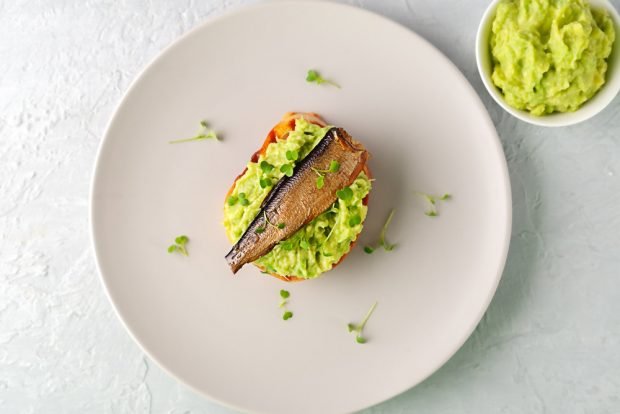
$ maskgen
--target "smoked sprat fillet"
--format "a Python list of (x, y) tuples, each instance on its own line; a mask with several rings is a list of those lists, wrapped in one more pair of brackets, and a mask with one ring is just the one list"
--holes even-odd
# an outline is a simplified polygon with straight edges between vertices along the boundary
[[(331, 128), (307, 156), (296, 165), (291, 177), (283, 176), (264, 200), (258, 213), (245, 232), (227, 255), (226, 259), (234, 274), (244, 265), (254, 261), (271, 251), (277, 243), (288, 238), (330, 207), (337, 199), (336, 192), (350, 185), (365, 167), (368, 156), (366, 149), (342, 128)], [(316, 170), (327, 170), (333, 160), (340, 164), (339, 171), (325, 175), (323, 187), (319, 189), (316, 184), (317, 176)]]

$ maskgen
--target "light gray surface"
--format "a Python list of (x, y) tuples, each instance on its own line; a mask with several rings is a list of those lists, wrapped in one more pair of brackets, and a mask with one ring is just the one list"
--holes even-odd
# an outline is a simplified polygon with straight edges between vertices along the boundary
[[(88, 233), (88, 191), (94, 157), (108, 118), (133, 78), (164, 47), (209, 16), (247, 1), (67, 1), (0, 1), (0, 323), (0, 413), (231, 413), (193, 393), (146, 359), (121, 326), (103, 293), (94, 265)], [(492, 103), (475, 72), (474, 35), (486, 1), (404, 1), (347, 1), (377, 11), (409, 27), (433, 43), (458, 65), (482, 97), (502, 137), (512, 180), (514, 205), (513, 236), (506, 270), (493, 304), (472, 337), (450, 362), (422, 385), (390, 401), (369, 409), (366, 413), (620, 413), (620, 213), (620, 98), (593, 120), (571, 128), (543, 129), (513, 119)]]

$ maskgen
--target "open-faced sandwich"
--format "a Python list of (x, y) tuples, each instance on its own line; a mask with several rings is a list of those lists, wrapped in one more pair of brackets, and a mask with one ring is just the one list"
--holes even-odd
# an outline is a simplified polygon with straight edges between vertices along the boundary
[(269, 133), (262, 146), (252, 157), (245, 170), (237, 178), (228, 192), (224, 206), (224, 224), (228, 238), (235, 244), (225, 258), (234, 274), (244, 265), (251, 262), (263, 271), (286, 281), (297, 281), (315, 278), (339, 264), (352, 247), (361, 231), (367, 214), (368, 195), (371, 189), (371, 175), (367, 165), (369, 155), (365, 148), (342, 128), (328, 126), (318, 115), (311, 113), (288, 113)]

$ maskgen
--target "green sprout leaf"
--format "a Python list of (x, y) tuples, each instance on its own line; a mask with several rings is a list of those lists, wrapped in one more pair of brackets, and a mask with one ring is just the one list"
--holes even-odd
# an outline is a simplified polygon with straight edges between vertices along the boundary
[(177, 252), (185, 256), (188, 256), (188, 252), (186, 248), (186, 244), (189, 242), (189, 238), (184, 235), (180, 235), (182, 236), (177, 236), (175, 239), (175, 243), (171, 245), (167, 248), (168, 253), (172, 253)]
[(268, 178), (260, 178), (259, 183), (261, 188), (263, 188), (263, 189), (271, 186), (272, 184), (271, 180)]
[(293, 313), (290, 311), (285, 311), (283, 315), (283, 320), (287, 320), (293, 317)]
[(291, 177), (293, 174), (294, 169), (293, 168), (292, 164), (285, 164), (280, 167), (280, 171), (286, 175), (286, 176)]
[(362, 336), (364, 327), (365, 327), (368, 320), (374, 311), (378, 303), (379, 302), (375, 302), (370, 308), (362, 321), (359, 325), (352, 323), (347, 324), (347, 328), (349, 333), (355, 333), (356, 337), (356, 342), (362, 344), (368, 341)]
[(338, 198), (345, 201), (350, 200), (353, 196), (353, 191), (350, 187), (346, 187), (342, 189), (337, 191), (336, 194)]
[(286, 225), (284, 224), (286, 223), (281, 222), (283, 223), (279, 223), (277, 226), (278, 229), (284, 229)]
[(349, 225), (350, 227), (354, 227), (360, 224), (362, 220), (359, 214), (357, 214), (355, 215), (349, 219)]
[(323, 78), (318, 71), (312, 69), (307, 71), (306, 81), (310, 83), (315, 83), (319, 85), (322, 84), (329, 84), (338, 88), (340, 88), (340, 86), (334, 82), (330, 80)]
[(227, 200), (227, 204), (230, 206), (234, 206), (237, 202), (238, 201), (238, 197), (236, 196), (231, 196), (233, 195), (229, 196)]
[(308, 250), (310, 246), (307, 240), (303, 239), (300, 242), (300, 247), (305, 250)]
[(290, 292), (286, 290), (282, 289), (281, 291), (280, 289), (280, 294), (281, 298), (286, 299), (290, 297)]
[(394, 215), (395, 211), (396, 210), (392, 209), (388, 217), (381, 230), (378, 243), (377, 243), (376, 247), (370, 246), (364, 246), (364, 252), (368, 254), (372, 254), (378, 247), (382, 247), (386, 251), (392, 251), (396, 246), (395, 244), (391, 244), (387, 241), (386, 236), (387, 231), (390, 224)]
[(330, 163), (329, 170), (330, 173), (335, 173), (339, 171), (340, 167), (340, 163), (334, 160), (333, 159)]
[(298, 159), (299, 155), (298, 151), (290, 150), (288, 151), (286, 151), (286, 156), (287, 160), (291, 161), (295, 161)]
[(265, 231), (265, 227), (263, 226), (259, 226), (261, 227), (256, 228), (255, 232), (256, 234), (260, 234), (264, 232)]
[(428, 205), (428, 209), (423, 213), (429, 217), (437, 217), (439, 214), (438, 208), (437, 210), (438, 201), (444, 201), (448, 200), (452, 198), (451, 194), (445, 193), (440, 196), (436, 196), (429, 194), (418, 192), (416, 194), (422, 197), (426, 201)]
[(380, 234), (379, 243), (379, 245), (383, 247), (385, 251), (389, 251), (393, 250), (396, 245), (388, 243), (386, 239), (386, 234), (395, 212), (395, 209), (392, 209), (384, 225)]
[(220, 141), (217, 135), (214, 130), (209, 130), (207, 121), (200, 121), (201, 130), (194, 137), (169, 141), (170, 144), (174, 144), (187, 142), (209, 140), (213, 140)]
[(260, 165), (259, 163), (261, 169), (264, 173), (268, 173), (271, 172), (274, 168), (274, 166), (266, 161), (261, 161)]
[(248, 199), (246, 198), (246, 194), (243, 192), (242, 192), (238, 194), (239, 203), (243, 206), (248, 206), (250, 203)]
[(324, 186), (324, 176), (320, 175), (316, 180), (316, 185), (317, 189), (322, 189)]
[(287, 240), (280, 243), (280, 244), (284, 250), (289, 251), (293, 250), (293, 246), (294, 247), (291, 241)]

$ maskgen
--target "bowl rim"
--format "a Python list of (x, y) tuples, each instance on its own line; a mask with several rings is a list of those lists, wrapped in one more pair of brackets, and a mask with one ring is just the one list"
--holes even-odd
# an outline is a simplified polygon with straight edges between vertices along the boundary
[(514, 108), (507, 103), (499, 90), (492, 82), (489, 58), (483, 55), (488, 52), (488, 42), (491, 26), (497, 7), (502, 0), (492, 0), (482, 16), (477, 30), (475, 50), (477, 68), (480, 77), (487, 91), (498, 105), (513, 116), (523, 121), (537, 126), (558, 127), (573, 125), (587, 120), (595, 116), (608, 106), (620, 92), (620, 15), (613, 5), (609, 0), (585, 0), (596, 8), (601, 8), (608, 11), (613, 21), (616, 34), (610, 57), (612, 64), (608, 66), (605, 83), (596, 94), (574, 112), (557, 113), (540, 116), (533, 115), (526, 111)]

